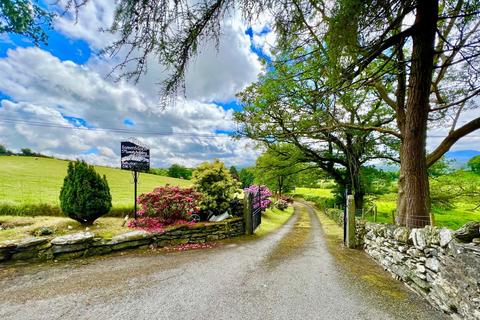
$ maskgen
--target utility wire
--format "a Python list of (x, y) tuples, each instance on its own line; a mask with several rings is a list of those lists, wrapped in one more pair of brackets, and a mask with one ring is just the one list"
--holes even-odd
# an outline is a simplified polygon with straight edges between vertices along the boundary
[[(25, 124), (34, 126), (54, 128), (69, 129), (73, 130), (94, 131), (103, 131), (119, 133), (132, 134), (146, 135), (169, 136), (201, 137), (210, 138), (218, 137), (219, 135), (232, 136), (224, 133), (214, 134), (205, 134), (186, 132), (158, 131), (145, 131), (124, 129), (120, 128), (106, 127), (80, 127), (64, 125), (46, 122), (33, 121), (18, 119), (8, 118), (4, 118), (0, 117), (0, 123), (17, 124)], [(427, 138), (444, 138), (447, 136), (435, 135), (428, 135)], [(467, 135), (466, 137), (480, 138), (480, 135)]]
[(217, 134), (206, 134), (187, 132), (160, 131), (145, 131), (125, 129), (120, 128), (96, 127), (88, 128), (90, 127), (80, 127), (57, 124), (49, 122), (32, 121), (19, 119), (5, 118), (0, 118), (0, 123), (17, 124), (24, 124), (33, 126), (53, 128), (68, 129), (74, 130), (91, 131), (102, 131), (120, 133), (131, 134), (146, 135), (169, 136), (201, 137), (210, 138), (218, 137), (219, 135), (230, 136), (230, 135), (221, 133)]

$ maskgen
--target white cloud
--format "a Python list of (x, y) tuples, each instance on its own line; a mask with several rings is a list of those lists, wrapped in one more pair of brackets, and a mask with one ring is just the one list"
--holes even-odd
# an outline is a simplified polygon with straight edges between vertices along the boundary
[[(263, 68), (256, 55), (250, 51), (250, 39), (245, 33), (246, 28), (239, 16), (233, 15), (222, 22), (222, 31), (219, 44), (218, 51), (213, 41), (202, 43), (199, 49), (199, 54), (191, 61), (185, 77), (186, 81), (186, 95), (188, 99), (207, 102), (212, 101), (227, 101), (233, 99), (235, 94), (254, 81)], [(94, 50), (98, 51), (117, 38), (116, 35), (106, 32), (99, 32), (99, 28), (108, 29), (113, 21), (115, 3), (108, 0), (91, 0), (79, 11), (78, 22), (75, 23), (74, 17), (70, 16), (61, 17), (56, 24), (56, 28), (61, 32), (72, 38), (86, 40)], [(166, 78), (165, 66), (153, 56), (148, 58), (149, 72), (142, 77), (137, 85), (141, 91), (158, 99), (159, 83)], [(87, 64), (101, 75), (109, 74), (115, 66), (121, 62), (125, 55), (125, 49), (115, 57), (106, 59), (105, 57), (93, 56)]]
[[(195, 165), (202, 161), (217, 157), (225, 160), (228, 164), (247, 165), (254, 161), (256, 152), (246, 147), (246, 141), (234, 141), (229, 137), (222, 135), (214, 135), (215, 130), (233, 130), (232, 112), (213, 104), (179, 99), (174, 106), (164, 110), (159, 108), (154, 98), (142, 92), (140, 88), (124, 82), (114, 83), (108, 82), (87, 66), (80, 66), (70, 61), (61, 61), (49, 53), (37, 48), (19, 48), (8, 51), (8, 56), (0, 60), (0, 69), (5, 71), (0, 74), (0, 91), (10, 96), (14, 102), (6, 100), (1, 101), (0, 117), (1, 143), (16, 149), (28, 147), (38, 151), (65, 158), (75, 158), (80, 157), (99, 164), (118, 165), (120, 141), (135, 134), (131, 133), (96, 130), (74, 130), (72, 125), (63, 116), (72, 116), (85, 119), (88, 123), (100, 128), (120, 128), (145, 132), (174, 132), (171, 136), (145, 135), (140, 139), (152, 148), (152, 159), (155, 165), (168, 165), (174, 163), (181, 163), (187, 165)], [(128, 118), (134, 121), (134, 126), (124, 126), (123, 121)], [(98, 154), (81, 154), (96, 147)], [(32, 125), (32, 123), (40, 124), (49, 123), (60, 127)], [(16, 119), (21, 122), (9, 122), (1, 119)], [(199, 135), (209, 134), (208, 138)]]

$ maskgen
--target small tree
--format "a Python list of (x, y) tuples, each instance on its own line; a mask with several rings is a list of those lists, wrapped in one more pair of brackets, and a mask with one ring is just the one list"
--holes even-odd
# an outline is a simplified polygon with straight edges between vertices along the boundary
[(23, 148), (22, 150), (21, 148), (21, 155), (26, 156), (35, 156), (35, 154), (31, 149), (27, 148)]
[(468, 161), (468, 165), (472, 172), (477, 173), (475, 174), (480, 174), (480, 156), (475, 156)]
[(4, 145), (0, 145), (0, 155), (9, 155), (9, 152)]
[(231, 166), (229, 172), (230, 170), (230, 173), (235, 180), (240, 181), (240, 179), (238, 171), (236, 167), (235, 166)]
[(168, 175), (169, 177), (186, 179), (190, 179), (192, 174), (192, 170), (181, 165), (175, 164), (173, 164), (168, 170)]
[(60, 193), (60, 202), (62, 211), (71, 218), (85, 225), (90, 225), (99, 217), (109, 212), (112, 206), (111, 201), (112, 200), (107, 180), (105, 176), (101, 177), (98, 173), (95, 172), (94, 167), (87, 164), (86, 162), (78, 160), (74, 162), (69, 162), (67, 176), (65, 177), (63, 186)]
[(215, 212), (223, 212), (229, 209), (230, 203), (234, 198), (236, 193), (240, 187), (240, 183), (235, 180), (225, 166), (224, 163), (216, 159), (213, 163), (205, 162), (201, 164), (193, 171), (192, 178), (195, 189), (203, 194), (203, 198), (201, 202), (201, 209), (207, 210), (211, 210)]
[(254, 172), (254, 168), (242, 168), (239, 173), (239, 177), (240, 181), (242, 184), (242, 188), (247, 188), (251, 186), (254, 182), (255, 178)]

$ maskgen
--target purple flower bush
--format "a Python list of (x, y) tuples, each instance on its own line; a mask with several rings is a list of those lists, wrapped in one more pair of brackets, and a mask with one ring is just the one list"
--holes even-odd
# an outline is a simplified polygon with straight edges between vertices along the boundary
[[(263, 210), (267, 209), (270, 205), (271, 204), (271, 200), (269, 199), (272, 195), (271, 191), (265, 186), (264, 186), (253, 185), (249, 187), (244, 189), (244, 191), (249, 193), (253, 193), (254, 196), (253, 201), (253, 206), (256, 207), (260, 206), (262, 210)], [(257, 196), (257, 195), (259, 191), (260, 193), (260, 203)]]

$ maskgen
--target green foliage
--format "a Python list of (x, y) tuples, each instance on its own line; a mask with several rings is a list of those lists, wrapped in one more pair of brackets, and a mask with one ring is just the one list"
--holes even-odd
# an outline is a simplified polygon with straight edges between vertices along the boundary
[(192, 169), (184, 167), (184, 166), (177, 164), (173, 164), (168, 170), (168, 176), (174, 178), (179, 178), (188, 180), (191, 179), (192, 173)]
[(443, 155), (439, 160), (434, 163), (429, 169), (428, 167), (428, 173), (429, 177), (434, 178), (441, 177), (439, 176), (445, 175), (452, 172), (453, 170), (451, 166), (451, 161), (447, 160)]
[(385, 171), (377, 168), (373, 166), (366, 166), (361, 168), (361, 174), (362, 182), (365, 188), (365, 193), (371, 195), (378, 195), (385, 194), (392, 191), (392, 184), (398, 177), (398, 173), (394, 172)]
[(47, 35), (45, 30), (51, 28), (53, 14), (46, 11), (34, 1), (26, 0), (2, 0), (0, 3), (0, 33), (15, 33), (26, 37), (32, 40), (36, 44), (41, 42), (45, 43), (47, 39)]
[(10, 151), (4, 146), (4, 145), (0, 145), (0, 156), (11, 155), (14, 153)]
[(238, 171), (236, 167), (235, 166), (231, 166), (229, 172), (230, 170), (230, 173), (235, 180), (240, 181), (240, 179)]
[(162, 176), (168, 176), (168, 169), (162, 168), (150, 168), (149, 173), (152, 174)]
[(337, 223), (338, 225), (343, 227), (344, 221), (344, 214), (343, 210), (334, 208), (328, 208), (324, 210), (325, 214)]
[(212, 163), (205, 162), (199, 165), (192, 173), (192, 180), (195, 189), (203, 194), (203, 197), (201, 201), (201, 208), (204, 210), (211, 210), (215, 212), (223, 212), (229, 209), (230, 203), (235, 197), (236, 193), (240, 187), (242, 185), (234, 179), (223, 163), (216, 158)]
[(33, 156), (37, 155), (30, 149), (28, 148), (25, 148), (21, 149), (21, 155), (26, 156)]
[(469, 203), (473, 209), (479, 205), (480, 205), (480, 179), (477, 174), (465, 171), (457, 171), (450, 174), (441, 176), (435, 179), (430, 179), (431, 206), (442, 209), (454, 209), (457, 202), (461, 201)]
[(91, 225), (96, 219), (109, 212), (112, 206), (112, 199), (106, 176), (101, 177), (95, 170), (93, 166), (88, 165), (85, 161), (77, 161), (69, 163), (66, 177), (65, 177), (63, 186), (60, 193), (60, 203), (62, 211), (71, 218), (83, 224)]
[(253, 185), (255, 179), (254, 168), (242, 168), (239, 173), (239, 179), (242, 185), (242, 189), (250, 187), (252, 185)]
[(480, 174), (480, 156), (475, 156), (468, 161), (468, 165), (471, 171), (477, 174)]
[(295, 187), (299, 173), (308, 171), (312, 168), (309, 164), (301, 163), (298, 158), (301, 156), (301, 152), (292, 144), (278, 144), (276, 145), (272, 145), (261, 155), (257, 158), (255, 170), (256, 181), (258, 184), (265, 185), (276, 194), (281, 195), (292, 190)]

